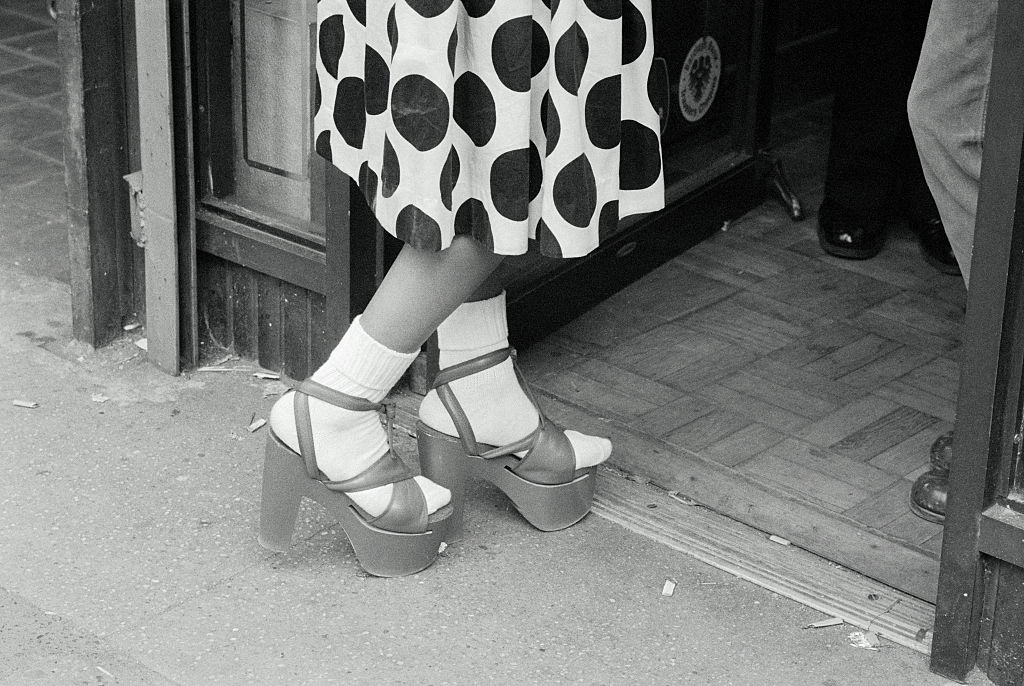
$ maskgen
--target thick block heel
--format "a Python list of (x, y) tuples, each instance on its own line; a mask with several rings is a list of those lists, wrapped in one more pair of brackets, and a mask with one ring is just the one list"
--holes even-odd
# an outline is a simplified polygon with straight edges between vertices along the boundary
[(437, 557), (441, 543), (447, 538), (449, 511), (447, 507), (432, 516), (431, 528), (422, 533), (399, 533), (378, 528), (365, 520), (349, 497), (342, 492), (332, 490), (307, 475), (302, 458), (272, 434), (268, 437), (264, 472), (259, 541), (266, 548), (281, 552), (288, 550), (302, 496), (310, 498), (324, 507), (337, 519), (349, 540), (360, 566), (371, 575), (385, 577), (403, 576), (421, 571), (431, 565)]
[(302, 496), (307, 493), (307, 484), (309, 480), (301, 463), (292, 452), (278, 442), (273, 435), (268, 435), (265, 454), (262, 489), (260, 521), (258, 541), (263, 547), (276, 552), (285, 552), (289, 549)]
[(466, 485), (470, 465), (470, 461), (459, 439), (434, 430), (422, 422), (417, 422), (417, 441), (422, 474), (431, 480), (451, 491), (453, 512), (449, 526), (449, 538), (453, 539), (461, 535), (466, 495)]

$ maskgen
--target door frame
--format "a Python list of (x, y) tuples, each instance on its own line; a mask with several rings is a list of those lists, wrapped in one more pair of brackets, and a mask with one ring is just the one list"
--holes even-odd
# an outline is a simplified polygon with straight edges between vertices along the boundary
[(133, 244), (128, 200), (121, 177), (133, 169), (137, 154), (134, 144), (137, 120), (133, 108), (134, 23), (133, 4), (124, 0), (100, 0), (90, 4), (89, 12), (82, 12), (82, 0), (59, 0), (57, 7), (57, 41), (66, 111), (63, 143), (69, 236), (72, 330), (75, 338), (98, 348), (122, 335), (122, 326), (141, 311), (141, 251)]
[(931, 662), (931, 670), (962, 682), (976, 665), (997, 684), (1016, 684), (1024, 680), (1024, 508), (1021, 489), (1024, 484), (1024, 429), (1021, 424), (1022, 378), (1024, 371), (1024, 190), (1022, 168), (1024, 140), (1024, 3), (999, 1), (998, 16), (986, 124), (985, 154), (982, 166), (971, 277), (966, 317), (954, 447), (942, 552)]

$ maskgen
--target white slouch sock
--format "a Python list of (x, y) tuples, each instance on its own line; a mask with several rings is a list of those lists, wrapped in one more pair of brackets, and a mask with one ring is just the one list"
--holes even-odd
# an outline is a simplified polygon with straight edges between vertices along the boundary
[[(344, 480), (356, 476), (388, 451), (388, 438), (376, 411), (347, 411), (310, 396), (309, 405), (318, 468), (331, 480)], [(417, 353), (403, 353), (392, 350), (372, 338), (362, 327), (360, 317), (356, 317), (326, 362), (311, 376), (312, 380), (338, 391), (375, 402), (381, 402), (416, 357)], [(271, 409), (270, 424), (275, 434), (295, 452), (299, 450), (294, 414), (294, 392), (288, 392)], [(388, 485), (348, 495), (373, 516), (381, 513), (390, 499), (392, 486)], [(447, 491), (420, 476), (416, 478), (428, 499), (428, 510), (434, 511), (448, 501), (445, 496), (442, 503), (430, 502)]]
[[(477, 440), (482, 443), (499, 446), (521, 439), (537, 428), (539, 421), (537, 412), (521, 385), (511, 360), (507, 359), (491, 368), (452, 382), (450, 386), (466, 414)], [(490, 299), (464, 303), (438, 327), (439, 367), (442, 369), (509, 346), (505, 293)], [(576, 452), (577, 467), (591, 466), (607, 459), (612, 451), (609, 440), (572, 431), (565, 431)], [(454, 424), (435, 391), (431, 391), (420, 406), (420, 419), (428, 426), (451, 435), (458, 434)]]

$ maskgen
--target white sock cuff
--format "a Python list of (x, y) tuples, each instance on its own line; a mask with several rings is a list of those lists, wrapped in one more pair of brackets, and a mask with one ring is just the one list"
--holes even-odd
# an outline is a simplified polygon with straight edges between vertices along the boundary
[(503, 347), (507, 345), (508, 333), (506, 314), (506, 297), (504, 291), (491, 299), (463, 303), (438, 327), (438, 347), (442, 350), (454, 351), (463, 350), (469, 351), (498, 346)]
[(361, 316), (357, 316), (322, 368), (316, 374), (317, 380), (335, 387), (338, 381), (354, 384), (359, 395), (377, 403), (384, 398), (417, 356), (419, 352), (403, 353), (391, 349), (372, 338), (361, 325)]

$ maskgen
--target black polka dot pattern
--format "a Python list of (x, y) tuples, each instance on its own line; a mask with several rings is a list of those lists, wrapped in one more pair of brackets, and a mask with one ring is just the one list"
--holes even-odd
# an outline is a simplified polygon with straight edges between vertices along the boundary
[(337, 79), (338, 75), (338, 64), (344, 48), (345, 37), (343, 16), (338, 15), (328, 17), (320, 23), (318, 33), (318, 49), (320, 62), (329, 75)]
[(446, 209), (452, 210), (452, 195), (459, 176), (461, 171), (460, 160), (457, 151), (453, 145), (442, 170), (440, 180), (440, 192), (442, 201)]
[(454, 94), (455, 104), (454, 119), (477, 147), (483, 147), (489, 142), (495, 131), (497, 116), (495, 101), (484, 81), (476, 73), (467, 71), (459, 77), (454, 86)]
[(391, 114), (395, 127), (405, 139), (421, 152), (431, 150), (438, 146), (445, 138), (449, 122), (450, 106), (445, 93), (429, 79), (419, 74), (412, 74), (401, 78), (395, 85), (391, 95)]
[(382, 194), (385, 198), (389, 198), (393, 196), (397, 190), (401, 179), (401, 166), (397, 155), (389, 139), (385, 135), (383, 147), (381, 176), (382, 190)]
[(611, 149), (619, 145), (621, 134), (621, 106), (620, 99), (621, 95), (620, 76), (614, 75), (601, 80), (592, 88), (586, 98), (585, 111), (585, 123), (588, 136), (593, 144), (598, 148)]
[(662, 176), (661, 156), (658, 154), (659, 140), (658, 128), (652, 129), (637, 122), (629, 120), (622, 123), (622, 171), (619, 183), (624, 190), (639, 190), (656, 182)]
[(461, 205), (456, 214), (454, 227), (456, 235), (467, 235), (473, 237), (490, 250), (494, 250), (494, 243), (491, 231), (490, 219), (486, 208), (482, 202), (474, 198), (470, 198)]
[(406, 3), (416, 11), (420, 15), (425, 18), (433, 18), (445, 12), (451, 5), (453, 0), (406, 0)]
[(492, 40), (492, 67), (499, 80), (509, 89), (516, 92), (525, 92), (529, 91), (533, 64), (532, 51), (531, 47), (533, 35), (533, 20), (529, 15), (508, 20), (498, 27)]
[[(396, 14), (396, 7), (392, 6), (387, 18), (387, 34), (392, 56), (393, 58), (398, 48), (398, 41), (399, 37), (398, 32), (398, 28)], [(320, 7), (318, 5), (318, 17), (321, 11)]]
[(449, 39), (447, 55), (450, 71), (454, 77), (455, 72), (455, 67), (456, 53), (458, 46), (458, 32), (456, 28), (452, 32)]
[(554, 65), (558, 80), (562, 87), (573, 96), (577, 95), (584, 77), (589, 56), (589, 42), (585, 32), (578, 23), (574, 23), (558, 40), (555, 51), (555, 61)]
[(581, 155), (558, 172), (553, 188), (555, 206), (561, 216), (571, 225), (582, 228), (589, 226), (596, 210), (597, 198), (596, 178), (592, 167), (586, 155)]
[(490, 170), (490, 194), (499, 213), (512, 221), (524, 221), (528, 215), (530, 168), (528, 147), (503, 153), (495, 160)]
[(365, 97), (366, 115), (378, 115), (387, 110), (390, 84), (390, 70), (383, 57), (367, 45), (366, 49), (365, 62), (367, 66), (365, 80)]
[(493, 7), (496, 0), (462, 0), (467, 15), (472, 18), (479, 18), (485, 16)]
[(659, 209), (665, 204), (659, 119), (648, 92), (653, 56), (650, 0), (388, 0), (318, 0), (314, 130), (316, 152), (356, 180), (382, 227), (418, 250), (445, 250), (456, 235), (469, 236), (497, 254), (521, 254), (532, 248), (549, 257), (581, 257), (614, 234), (621, 217)]
[(643, 54), (649, 40), (648, 32), (650, 13), (646, 18), (632, 1), (623, 0), (623, 26), (622, 49), (622, 60), (624, 65), (631, 64)]
[(437, 222), (417, 206), (413, 205), (408, 205), (401, 210), (397, 216), (395, 229), (397, 237), (403, 241), (418, 249), (433, 251), (442, 250), (442, 240), (440, 228)]
[(560, 136), (561, 124), (557, 110), (553, 103), (550, 92), (545, 94), (542, 100), (540, 113), (542, 129), (546, 138), (546, 151), (549, 156), (557, 145)]
[(532, 36), (530, 48), (531, 52), (531, 79), (539, 75), (547, 65), (550, 55), (550, 47), (547, 35), (542, 26), (534, 20), (532, 20)]
[(360, 78), (349, 76), (338, 82), (334, 102), (333, 120), (335, 125), (347, 144), (354, 148), (361, 148), (365, 131), (366, 113), (364, 98), (364, 83)]
[(351, 14), (361, 25), (366, 26), (366, 4), (365, 0), (347, 0)]
[(600, 239), (603, 241), (611, 237), (617, 230), (620, 216), (619, 213), (618, 201), (613, 200), (605, 204), (602, 208), (600, 213), (598, 226)]
[(623, 0), (585, 0), (586, 6), (596, 15), (604, 19), (613, 20), (621, 18)]
[(332, 159), (332, 154), (330, 140), (330, 131), (321, 131), (317, 137), (315, 143), (315, 149), (318, 155), (323, 156), (329, 163)]

